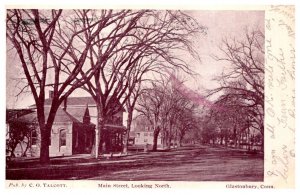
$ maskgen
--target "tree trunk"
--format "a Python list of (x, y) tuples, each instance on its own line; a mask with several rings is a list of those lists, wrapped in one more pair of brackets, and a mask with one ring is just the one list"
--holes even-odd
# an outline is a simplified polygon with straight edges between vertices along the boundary
[(29, 139), (26, 145), (25, 151), (23, 152), (22, 157), (27, 157), (27, 154), (26, 154), (29, 148), (30, 144)]
[[(170, 149), (170, 132), (165, 130), (166, 134), (164, 135), (166, 135), (165, 140), (166, 145), (166, 149)], [(164, 146), (164, 148), (165, 148), (165, 147)]]
[(11, 151), (10, 156), (12, 158), (16, 157), (15, 156), (14, 152), (18, 144), (19, 143), (17, 143), (13, 144), (13, 146), (11, 147)]
[(159, 132), (159, 130), (160, 132), (159, 127), (157, 127), (154, 132), (153, 143), (153, 151), (157, 151), (157, 144)]
[(105, 118), (102, 113), (99, 118), (98, 131), (99, 129), (99, 138), (98, 153), (99, 155), (104, 153), (107, 152), (107, 139), (110, 137), (106, 137), (108, 136), (104, 134)]
[(23, 150), (22, 142), (20, 140), (18, 144), (20, 145), (21, 151), (21, 158), (23, 156), (24, 148)]
[(248, 124), (247, 138), (247, 149), (249, 152), (250, 148), (250, 128)]
[(233, 139), (235, 149), (237, 145), (237, 132), (236, 125), (235, 123), (234, 130), (234, 135), (233, 133), (234, 138)]
[(132, 115), (133, 111), (131, 108), (129, 111), (128, 109), (128, 114), (127, 127), (125, 136), (124, 140), (123, 153), (126, 154), (127, 154), (128, 150), (128, 144), (129, 136), (131, 127), (132, 119)]
[(47, 123), (45, 123), (44, 106), (44, 104), (37, 104), (38, 118), (40, 131), (41, 137), (40, 159), (40, 163), (45, 164), (49, 163), (50, 162), (49, 151), (49, 146), (50, 142), (52, 125), (53, 125), (57, 110), (59, 107), (59, 103), (57, 99), (53, 99), (52, 101), (52, 105), (47, 119)]
[(102, 144), (103, 140), (101, 139), (103, 131), (104, 125), (104, 118), (103, 113), (101, 109), (101, 107), (99, 103), (97, 103), (97, 118), (95, 130), (95, 140), (92, 149), (91, 154), (97, 159), (99, 156), (100, 152), (102, 152)]
[[(173, 129), (172, 125), (173, 127), (172, 121), (170, 121), (169, 126), (169, 128), (167, 140), (167, 149), (170, 149), (171, 148), (172, 140), (172, 133)], [(174, 145), (173, 143), (173, 147), (174, 149)], [(176, 129), (177, 131), (177, 128)]]
[(178, 142), (177, 143), (177, 147), (182, 147), (182, 144), (183, 136), (179, 136)]
[(46, 164), (50, 162), (49, 151), (49, 139), (51, 131), (51, 128), (46, 128), (46, 125), (40, 125), (41, 139), (40, 157), (40, 161), (42, 164)]
[(167, 145), (167, 149), (170, 149), (171, 147), (172, 139), (170, 133), (168, 138)]
[[(127, 154), (128, 152), (128, 144), (129, 136), (130, 128), (129, 130), (127, 127), (126, 132), (124, 139), (123, 152), (123, 154)], [(127, 125), (128, 127), (128, 124)]]
[(163, 148), (166, 148), (167, 146), (167, 142), (168, 132), (164, 131), (163, 133), (162, 142)]

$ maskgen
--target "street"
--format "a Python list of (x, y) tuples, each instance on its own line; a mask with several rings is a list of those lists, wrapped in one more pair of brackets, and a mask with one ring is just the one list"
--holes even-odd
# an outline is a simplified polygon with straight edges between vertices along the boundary
[(176, 181), (263, 181), (263, 154), (250, 154), (244, 151), (235, 149), (209, 146), (186, 146), (176, 150), (141, 153), (135, 153), (131, 155), (121, 157), (103, 158), (97, 160), (88, 155), (80, 155), (68, 157), (51, 158), (51, 165), (43, 165), (39, 163), (38, 159), (12, 161), (6, 170), (6, 179), (23, 179), (64, 180), (75, 180), (79, 179), (92, 180), (104, 180), (139, 181), (143, 180)]

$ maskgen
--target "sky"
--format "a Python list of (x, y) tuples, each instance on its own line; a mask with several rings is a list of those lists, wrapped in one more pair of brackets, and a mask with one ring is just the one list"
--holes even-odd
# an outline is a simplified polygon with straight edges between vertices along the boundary
[(262, 32), (264, 32), (264, 11), (193, 11), (191, 14), (196, 18), (198, 22), (208, 28), (207, 35), (202, 37), (198, 39), (197, 44), (197, 49), (201, 59), (201, 63), (194, 62), (195, 71), (201, 75), (198, 85), (200, 85), (205, 89), (210, 89), (214, 88), (218, 86), (217, 82), (213, 80), (215, 76), (219, 75), (223, 70), (223, 69), (228, 67), (228, 64), (215, 60), (212, 56), (216, 55), (221, 57), (222, 54), (219, 48), (224, 38), (236, 38), (238, 39), (245, 35), (245, 28), (252, 29), (261, 29)]
[[(195, 47), (201, 59), (201, 62), (195, 60), (191, 58), (185, 57), (187, 62), (192, 66), (193, 70), (199, 74), (199, 78), (196, 81), (190, 78), (186, 78), (189, 80), (186, 83), (187, 87), (194, 89), (201, 89), (204, 95), (206, 89), (211, 89), (217, 87), (218, 83), (214, 80), (215, 76), (219, 75), (223, 69), (228, 67), (228, 64), (222, 62), (218, 62), (213, 59), (211, 55), (221, 55), (219, 48), (223, 38), (227, 37), (230, 38), (240, 38), (243, 36), (245, 28), (252, 29), (261, 29), (264, 33), (264, 11), (188, 11), (189, 14), (197, 20), (199, 24), (207, 27), (207, 34), (195, 37), (193, 41)], [(25, 108), (35, 103), (30, 93), (23, 94), (17, 98), (16, 96), (20, 90), (16, 87), (18, 82), (15, 78), (22, 75), (22, 70), (18, 66), (18, 56), (11, 52), (7, 52), (6, 67), (6, 108)], [(77, 90), (70, 96), (88, 96), (88, 94), (83, 94), (81, 90)]]

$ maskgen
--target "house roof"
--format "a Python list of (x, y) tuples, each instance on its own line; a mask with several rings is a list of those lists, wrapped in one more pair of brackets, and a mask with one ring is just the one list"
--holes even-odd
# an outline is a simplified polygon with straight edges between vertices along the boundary
[(34, 110), (32, 109), (6, 109), (6, 121), (15, 120), (15, 119), (27, 114), (34, 112)]
[[(88, 96), (86, 97), (68, 97), (66, 100), (67, 105), (67, 109), (69, 109), (71, 107), (80, 107), (88, 105), (89, 107), (92, 106), (96, 106), (96, 104), (93, 98), (93, 97)], [(52, 101), (52, 99), (51, 98), (47, 98), (46, 100), (45, 98), (45, 106), (47, 106), (51, 105)], [(31, 108), (35, 108), (35, 104), (34, 104), (29, 107)], [(61, 103), (63, 104), (59, 105), (62, 107), (64, 106), (64, 102)], [(122, 111), (125, 112), (125, 110), (123, 107)], [(121, 105), (120, 104), (119, 101), (117, 104)]]
[(81, 122), (83, 122), (83, 118), (86, 111), (87, 107), (67, 107), (66, 112), (76, 119), (77, 120)]
[[(89, 106), (93, 105), (97, 105), (96, 104), (93, 98), (91, 97), (68, 97), (67, 100), (67, 106), (72, 105), (80, 106), (91, 105)], [(52, 99), (45, 99), (45, 105), (51, 105)]]
[[(57, 111), (54, 122), (69, 122), (82, 123), (79, 120), (74, 117), (69, 113), (61, 108), (60, 107)], [(32, 122), (37, 121), (37, 113), (35, 112), (33, 113), (31, 113), (18, 118), (18, 121), (27, 122)], [(50, 109), (45, 108), (45, 117), (47, 118), (49, 114)]]
[[(56, 117), (57, 117), (61, 120), (61, 119), (66, 118), (68, 121), (69, 122), (81, 123), (81, 121), (76, 118), (69, 113), (67, 112), (69, 111), (62, 110), (62, 113), (64, 114), (60, 115), (56, 115)], [(55, 122), (64, 122), (64, 120), (61, 121), (57, 120), (57, 118), (55, 118)], [(66, 116), (68, 117), (65, 117)]]
[[(96, 104), (93, 98), (91, 97), (68, 97), (67, 100), (67, 106), (84, 106), (88, 105), (91, 106), (95, 106)], [(47, 98), (46, 100), (45, 98), (45, 103), (43, 103), (47, 106), (51, 105), (52, 101), (52, 99), (51, 98)], [(33, 105), (28, 106), (30, 107), (34, 107), (34, 108), (36, 107), (34, 103)], [(64, 102), (60, 105), (63, 106)]]

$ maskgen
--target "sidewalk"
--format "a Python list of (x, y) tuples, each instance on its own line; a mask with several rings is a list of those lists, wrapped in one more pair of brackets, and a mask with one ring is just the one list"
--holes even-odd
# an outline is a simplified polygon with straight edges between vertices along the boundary
[[(130, 152), (126, 154), (115, 153), (111, 155), (109, 154), (105, 154), (98, 157), (98, 159), (94, 159), (96, 158), (90, 154), (77, 154), (69, 156), (63, 156), (51, 157), (50, 160), (50, 164), (41, 164), (38, 157), (29, 157), (15, 158), (9, 162), (7, 169), (12, 170), (16, 170), (21, 168), (32, 169), (40, 169), (44, 167), (67, 167), (71, 164), (75, 166), (86, 165), (106, 164), (115, 162), (116, 163), (127, 162), (131, 162), (136, 161), (132, 159), (137, 159), (142, 158), (146, 156), (152, 155), (153, 156), (160, 155), (160, 153), (165, 151), (160, 150), (159, 151), (153, 152), (147, 151), (149, 152)], [(170, 150), (169, 150), (165, 152), (170, 152)]]

